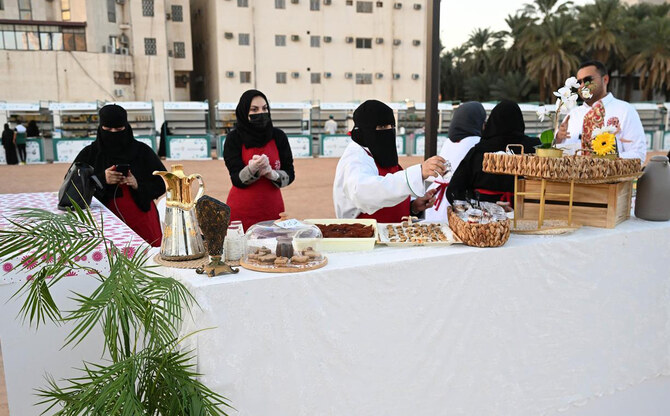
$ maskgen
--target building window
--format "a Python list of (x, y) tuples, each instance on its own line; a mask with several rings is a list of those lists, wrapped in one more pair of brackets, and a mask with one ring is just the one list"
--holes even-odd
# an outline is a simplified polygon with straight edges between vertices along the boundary
[(116, 0), (107, 0), (107, 10), (108, 22), (116, 22)]
[(278, 9), (285, 9), (286, 7), (286, 5), (285, 0), (275, 0), (275, 8)]
[(237, 6), (240, 7), (248, 7), (248, 0), (237, 0)]
[(4, 4), (3, 0), (0, 0), (0, 10), (4, 10)]
[(0, 24), (0, 49), (11, 50), (57, 50), (80, 51), (86, 51), (86, 47), (85, 28), (61, 27), (62, 26)]
[(244, 46), (248, 46), (250, 43), (250, 35), (247, 33), (241, 33), (238, 35), (238, 39), (239, 45)]
[(148, 17), (153, 17), (154, 15), (154, 0), (142, 0), (142, 12), (143, 16)]
[(321, 82), (321, 73), (311, 73), (311, 83), (314, 84), (320, 84)]
[(275, 35), (275, 46), (286, 46), (286, 35)]
[(372, 13), (373, 9), (373, 2), (371, 1), (357, 1), (356, 4), (356, 11), (359, 13)]
[(145, 55), (155, 55), (157, 54), (156, 43), (156, 39), (154, 38), (144, 38)]
[(177, 22), (182, 22), (183, 20), (183, 7), (180, 5), (172, 5), (171, 8), (171, 15), (172, 21)]
[(379, 8), (383, 7), (383, 2), (381, 1), (377, 1), (376, 4), (377, 7)]
[(320, 47), (320, 36), (316, 36), (312, 35), (310, 38), (310, 46), (313, 47)]
[(251, 83), (251, 72), (247, 71), (240, 71), (240, 82), (243, 83)]
[(353, 4), (353, 0), (346, 0), (346, 5), (348, 6), (352, 6)]
[(310, 10), (313, 11), (319, 11), (320, 9), (320, 1), (322, 0), (310, 0)]
[(287, 80), (287, 73), (285, 72), (277, 72), (276, 75), (276, 83), (279, 84), (286, 84)]
[(185, 43), (183, 42), (174, 42), (174, 56), (175, 58), (184, 59), (186, 54), (185, 53)]
[(114, 71), (113, 74), (114, 79), (114, 83), (120, 85), (130, 85), (131, 83), (131, 73), (129, 72), (124, 72)]
[(70, 0), (61, 0), (61, 17), (63, 21), (70, 21), (71, 19), (71, 15)]
[(356, 48), (371, 49), (372, 42), (372, 38), (356, 38)]
[(372, 84), (372, 73), (356, 73), (356, 84)]
[(19, 19), (22, 20), (32, 20), (32, 13), (31, 0), (18, 0), (19, 12)]
[(85, 29), (81, 28), (66, 28), (62, 28), (63, 36), (63, 50), (70, 51), (86, 51), (86, 44)]

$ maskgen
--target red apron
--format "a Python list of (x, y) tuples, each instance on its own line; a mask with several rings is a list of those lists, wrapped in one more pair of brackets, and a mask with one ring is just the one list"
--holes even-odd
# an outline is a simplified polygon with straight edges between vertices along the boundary
[(474, 190), (478, 192), (482, 195), (496, 196), (500, 196), (499, 202), (500, 201), (505, 202), (509, 202), (513, 209), (513, 198), (514, 194), (513, 192), (493, 191), (485, 189), (484, 189), (479, 188)]
[[(410, 215), (410, 210), (411, 198), (408, 196), (405, 200), (394, 206), (382, 208), (376, 211), (372, 214), (367, 214), (363, 213), (359, 214), (357, 218), (368, 219), (375, 219), (380, 223), (397, 223), (402, 221), (402, 217)], [(403, 170), (400, 165), (388, 168), (384, 168), (377, 165), (380, 176), (384, 176), (390, 173), (392, 174)]]
[(113, 198), (105, 204), (115, 215), (121, 219), (137, 234), (153, 247), (161, 247), (162, 232), (160, 224), (159, 214), (153, 201), (151, 201), (149, 212), (144, 212), (139, 208), (133, 199), (128, 185), (119, 185), (123, 195), (119, 197)]
[[(284, 203), (280, 189), (265, 177), (262, 177), (246, 188), (239, 188), (233, 185), (229, 193), (226, 203), (231, 207), (231, 221), (241, 221), (245, 231), (251, 226), (262, 221), (279, 219), (279, 214), (284, 211)], [(277, 170), (282, 169), (275, 140), (270, 140), (266, 145), (260, 148), (247, 148), (243, 144), (241, 157), (243, 162), (246, 166), (254, 155), (267, 155), (272, 169)]]

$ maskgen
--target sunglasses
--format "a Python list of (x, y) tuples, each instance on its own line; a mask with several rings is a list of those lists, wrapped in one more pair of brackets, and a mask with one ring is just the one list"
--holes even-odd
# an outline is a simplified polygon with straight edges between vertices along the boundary
[(593, 81), (594, 79), (594, 77), (592, 76), (587, 76), (581, 79), (577, 79), (577, 82), (581, 84), (585, 84)]

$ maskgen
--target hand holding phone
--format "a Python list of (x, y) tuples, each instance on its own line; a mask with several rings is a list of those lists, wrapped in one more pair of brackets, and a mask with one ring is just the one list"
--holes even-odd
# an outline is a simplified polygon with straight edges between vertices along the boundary
[(116, 164), (115, 167), (115, 171), (116, 171), (123, 174), (123, 176), (127, 176), (130, 168), (130, 165), (128, 164)]

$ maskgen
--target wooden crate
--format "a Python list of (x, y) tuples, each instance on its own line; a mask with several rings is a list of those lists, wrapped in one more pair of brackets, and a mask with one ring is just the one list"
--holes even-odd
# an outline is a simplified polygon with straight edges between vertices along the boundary
[[(575, 184), (572, 215), (573, 223), (589, 226), (605, 228), (613, 228), (630, 217), (633, 180), (609, 184), (597, 184), (593, 185), (581, 184)], [(519, 183), (519, 192), (536, 192), (538, 196), (519, 196), (517, 202), (517, 218), (528, 220), (537, 220), (539, 215), (539, 194), (542, 180), (522, 179)], [(557, 219), (568, 220), (568, 197), (558, 197), (546, 196), (544, 219)], [(547, 181), (546, 194), (556, 193), (569, 194), (570, 190), (570, 183), (554, 182)]]

